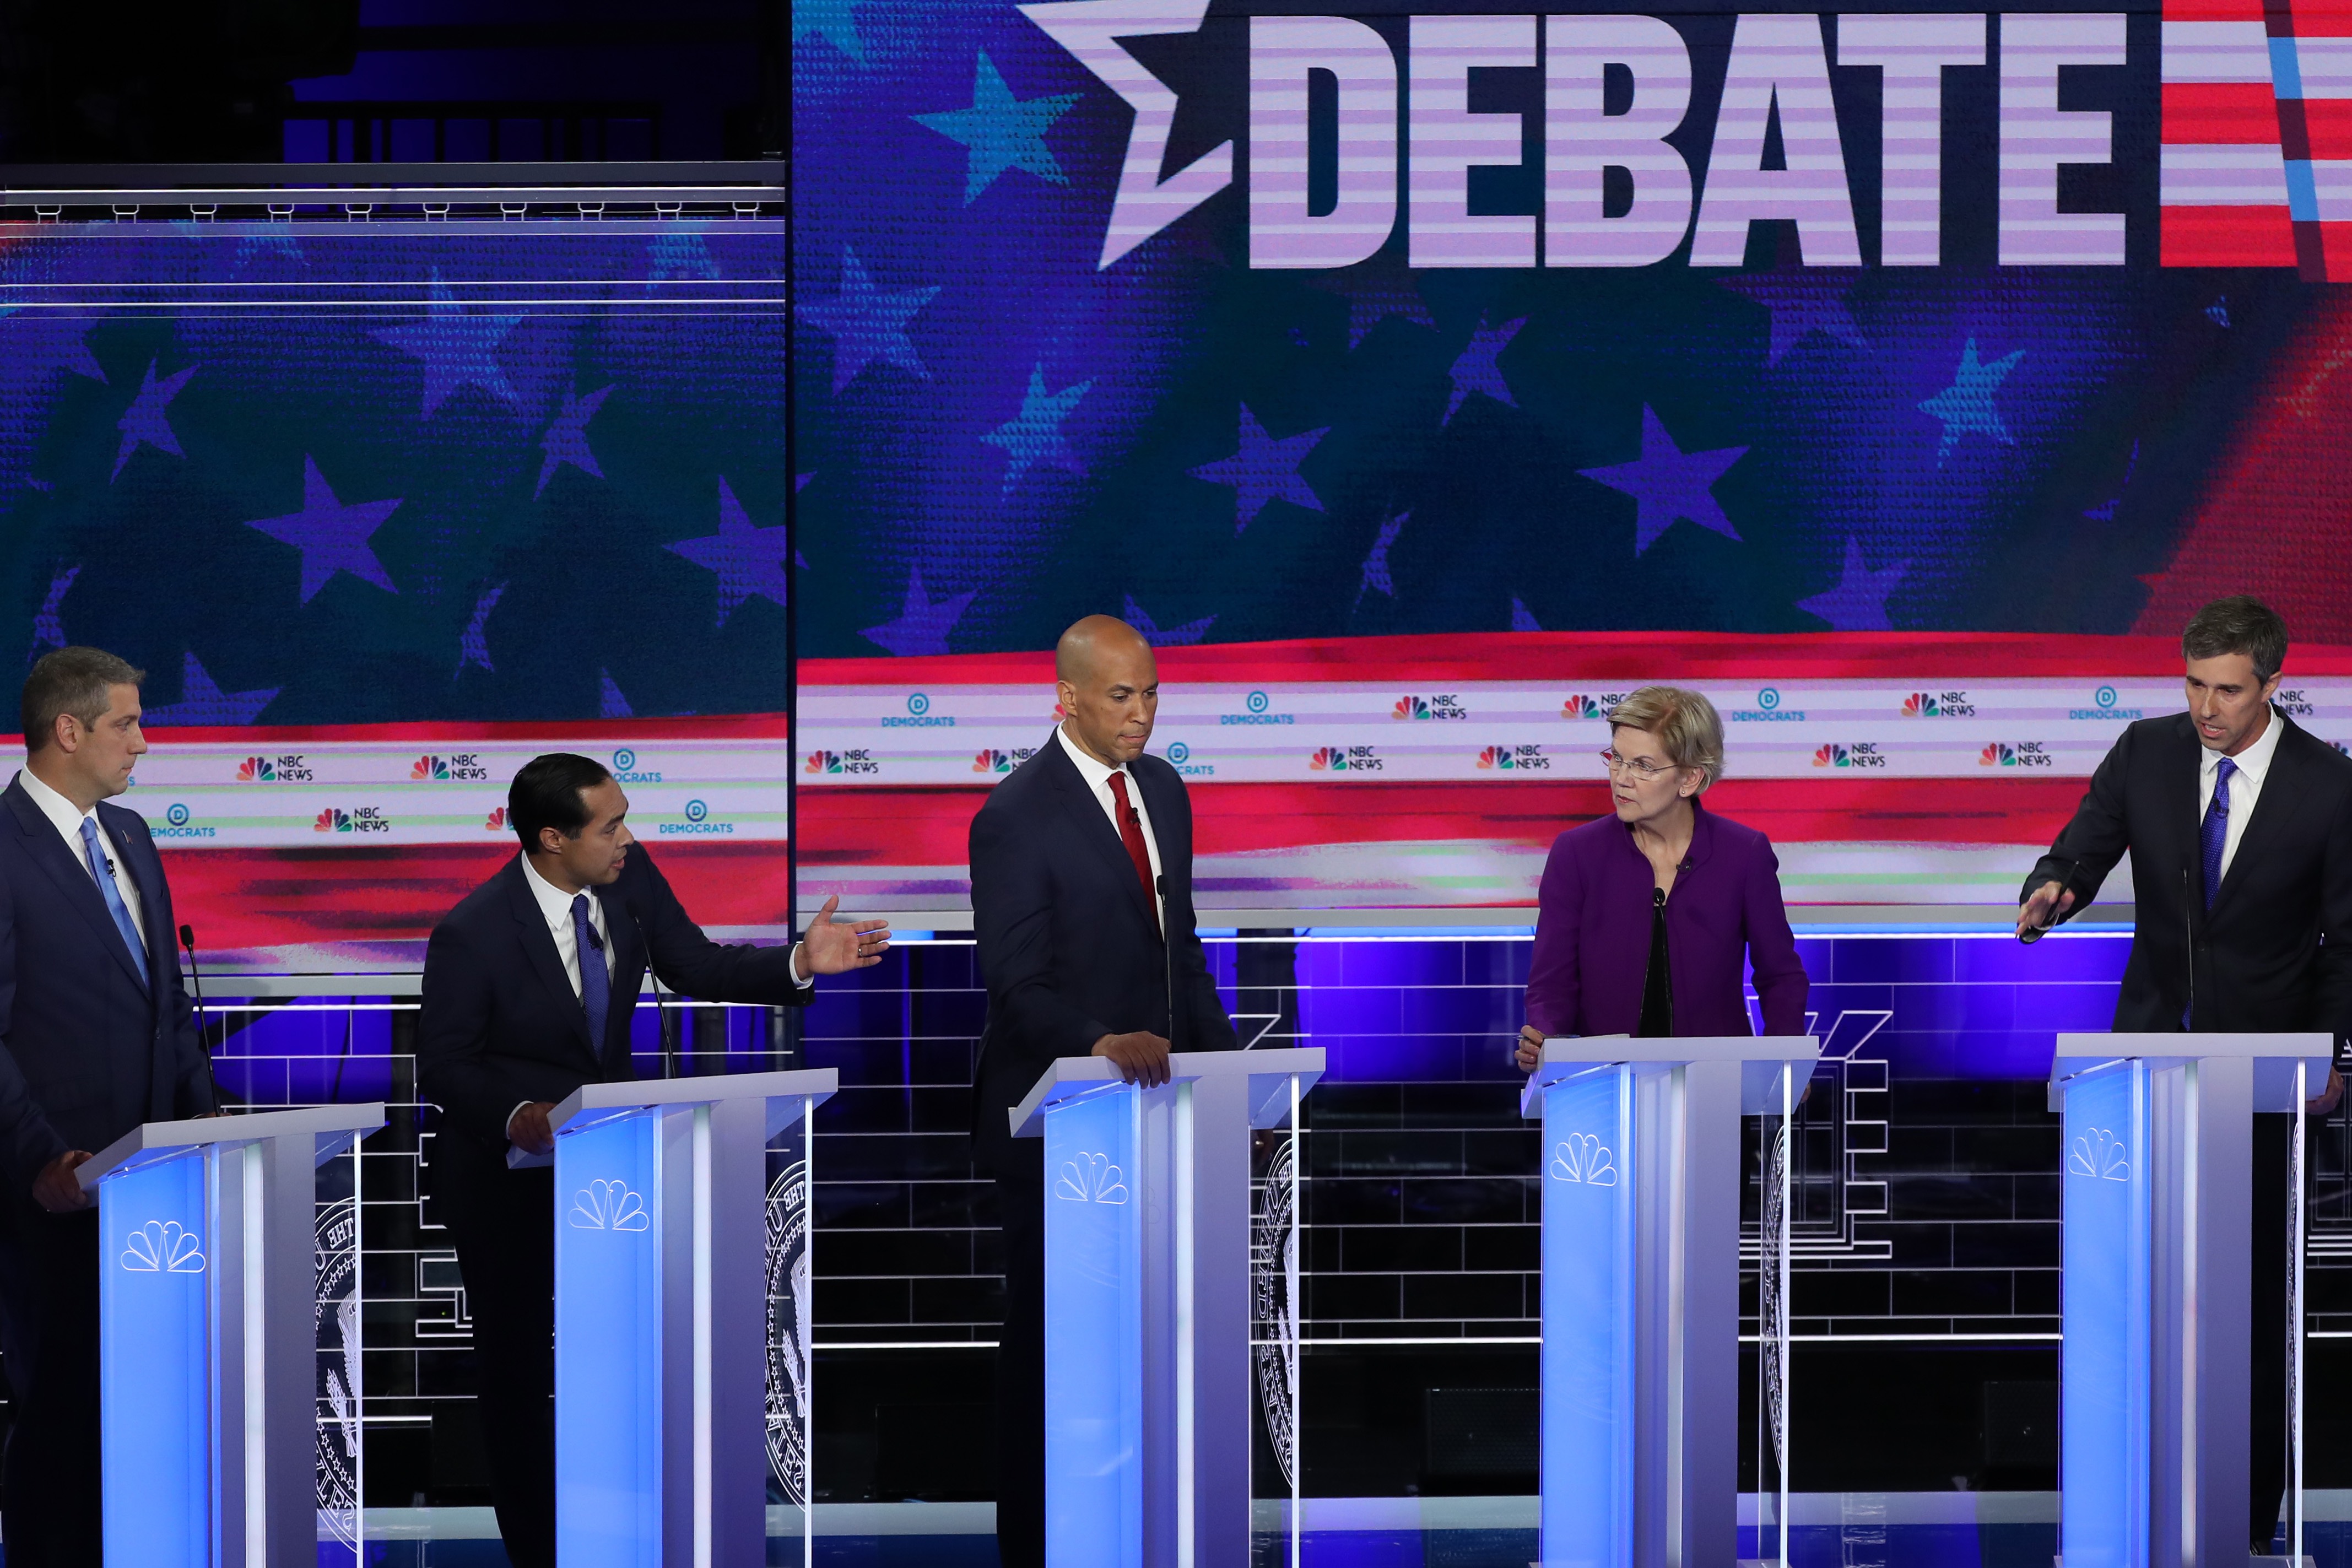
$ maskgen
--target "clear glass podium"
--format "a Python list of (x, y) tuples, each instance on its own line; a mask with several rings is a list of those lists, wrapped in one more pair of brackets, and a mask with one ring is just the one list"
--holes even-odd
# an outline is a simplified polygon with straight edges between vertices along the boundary
[(386, 1121), (381, 1103), (278, 1110), (143, 1124), (79, 1167), (81, 1186), (96, 1193), (100, 1222), (103, 1538), (109, 1560), (150, 1568), (209, 1568), (219, 1563), (258, 1568), (314, 1568), (318, 1561), (315, 1169)]
[[(1521, 1099), (1523, 1114), (1543, 1120), (1541, 1236), (1542, 1304), (1539, 1561), (1544, 1568), (1730, 1568), (1737, 1559), (1741, 1116), (1791, 1116), (1821, 1051), (1816, 1038), (1742, 1037), (1674, 1038), (1591, 1037), (1548, 1039)], [(1778, 1358), (1770, 1407), (1780, 1481), (1774, 1557), (1786, 1563), (1786, 1247), (1780, 1250), (1777, 1313), (1768, 1311), (1759, 1352)], [(1788, 1215), (1786, 1160), (1780, 1161), (1781, 1216)]]
[[(1013, 1136), (1045, 1138), (1046, 1498), (1048, 1568), (1177, 1568), (1250, 1562), (1252, 1415), (1251, 1131), (1295, 1121), (1301, 1098), (1324, 1071), (1324, 1051), (1313, 1048), (1174, 1053), (1170, 1084), (1146, 1090), (1121, 1083), (1115, 1064), (1097, 1057), (1057, 1058), (1010, 1116)], [(1294, 1542), (1298, 1468), (1292, 1456)]]
[[(2292, 1452), (2287, 1486), (2290, 1552), (2301, 1558), (2302, 1179), (2303, 1104), (2325, 1089), (2333, 1047), (2327, 1034), (2059, 1034), (2048, 1094), (2064, 1120), (2060, 1554), (2067, 1568), (2231, 1568), (2247, 1563), (2250, 1336), (2261, 1331), (2287, 1333)], [(2252, 1115), (2259, 1110), (2296, 1113), (2291, 1175), (2289, 1322), (2267, 1329), (2251, 1322)]]
[[(808, 1504), (807, 1437), (812, 1393), (806, 1212), (782, 1228), (800, 1244), (795, 1258), (772, 1258), (769, 1145), (790, 1130), (802, 1135), (793, 1193), (807, 1204), (810, 1117), (838, 1087), (835, 1070), (830, 1068), (585, 1085), (554, 1109), (558, 1555), (564, 1568), (658, 1568), (662, 1565), (767, 1563), (767, 1480), (777, 1452), (799, 1455), (800, 1504)], [(798, 1522), (803, 1561), (814, 1558), (814, 1530), (805, 1515)], [(770, 1371), (779, 1351), (788, 1373), (780, 1390)], [(772, 1289), (780, 1267), (786, 1300)]]

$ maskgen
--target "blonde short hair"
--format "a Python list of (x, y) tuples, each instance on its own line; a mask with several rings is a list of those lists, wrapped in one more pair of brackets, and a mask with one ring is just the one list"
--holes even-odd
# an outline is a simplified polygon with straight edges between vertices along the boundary
[(1628, 727), (1656, 735), (1671, 761), (1678, 767), (1701, 770), (1700, 794), (1723, 775), (1724, 742), (1721, 718), (1708, 699), (1698, 691), (1655, 684), (1634, 690), (1608, 713), (1611, 728)]

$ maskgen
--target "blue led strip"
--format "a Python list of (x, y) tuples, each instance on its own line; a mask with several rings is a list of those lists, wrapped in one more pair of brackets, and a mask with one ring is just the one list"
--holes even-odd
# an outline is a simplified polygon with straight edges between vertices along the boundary
[(1633, 1072), (1622, 1066), (1599, 1068), (1545, 1089), (1541, 1222), (1542, 1330), (1540, 1559), (1546, 1568), (1632, 1568), (1633, 1527), (1635, 1261), (1633, 1138)]
[(2136, 1061), (2096, 1071), (2071, 1083), (2064, 1089), (2064, 1159), (2063, 1225), (2062, 1483), (2061, 1551), (2067, 1568), (2147, 1568), (2149, 1546), (2150, 1332), (2150, 1184), (2147, 1068)]
[(204, 1568), (212, 1562), (213, 1460), (209, 1303), (215, 1228), (206, 1205), (205, 1151), (192, 1152), (110, 1174), (100, 1182), (103, 1535), (108, 1560), (151, 1568)]
[(1142, 1210), (1149, 1198), (1139, 1180), (1140, 1101), (1137, 1090), (1118, 1086), (1063, 1102), (1045, 1112), (1045, 1375), (1047, 1568), (1142, 1568)]
[(556, 1359), (558, 1554), (565, 1568), (658, 1568), (662, 1555), (663, 1389), (662, 1227), (657, 1111), (639, 1111), (558, 1136), (555, 1171)]

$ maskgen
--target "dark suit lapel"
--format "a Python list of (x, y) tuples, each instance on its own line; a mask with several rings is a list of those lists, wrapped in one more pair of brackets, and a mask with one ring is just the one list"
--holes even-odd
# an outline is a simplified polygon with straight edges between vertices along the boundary
[(55, 826), (18, 783), (12, 781), (5, 795), (31, 856), (89, 926), (95, 940), (113, 955), (134, 983), (140, 983), (139, 972), (87, 866), (68, 848)]
[(530, 964), (553, 1002), (572, 1025), (578, 1041), (602, 1062), (589, 1034), (584, 1005), (574, 994), (542, 912), (526, 879), (520, 857), (509, 865), (508, 879), (509, 906), (519, 928), (517, 932)]
[(1117, 881), (1128, 890), (1132, 905), (1152, 931), (1158, 931), (1159, 917), (1146, 895), (1119, 833), (1113, 827), (1108, 815), (1073, 761), (1068, 756), (1057, 733), (1050, 736), (1044, 755), (1049, 773), (1062, 797), (1065, 813), (1072, 819), (1074, 832), (1114, 872)]
[(2217, 892), (2210, 916), (2218, 916), (2233, 891), (2247, 879), (2243, 868), (2263, 855), (2276, 853), (2271, 847), (2287, 832), (2287, 826), (2298, 812), (2305, 762), (2297, 742), (2304, 737), (2288, 718), (2273, 710), (2272, 721), (2284, 726), (2260, 791), (2235, 854)]

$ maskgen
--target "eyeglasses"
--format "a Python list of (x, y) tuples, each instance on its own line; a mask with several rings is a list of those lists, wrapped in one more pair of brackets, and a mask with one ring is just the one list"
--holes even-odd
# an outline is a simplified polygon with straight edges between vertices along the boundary
[(1611, 774), (1627, 773), (1645, 784), (1675, 770), (1672, 764), (1656, 763), (1647, 759), (1627, 759), (1612, 749), (1601, 751), (1598, 754)]

